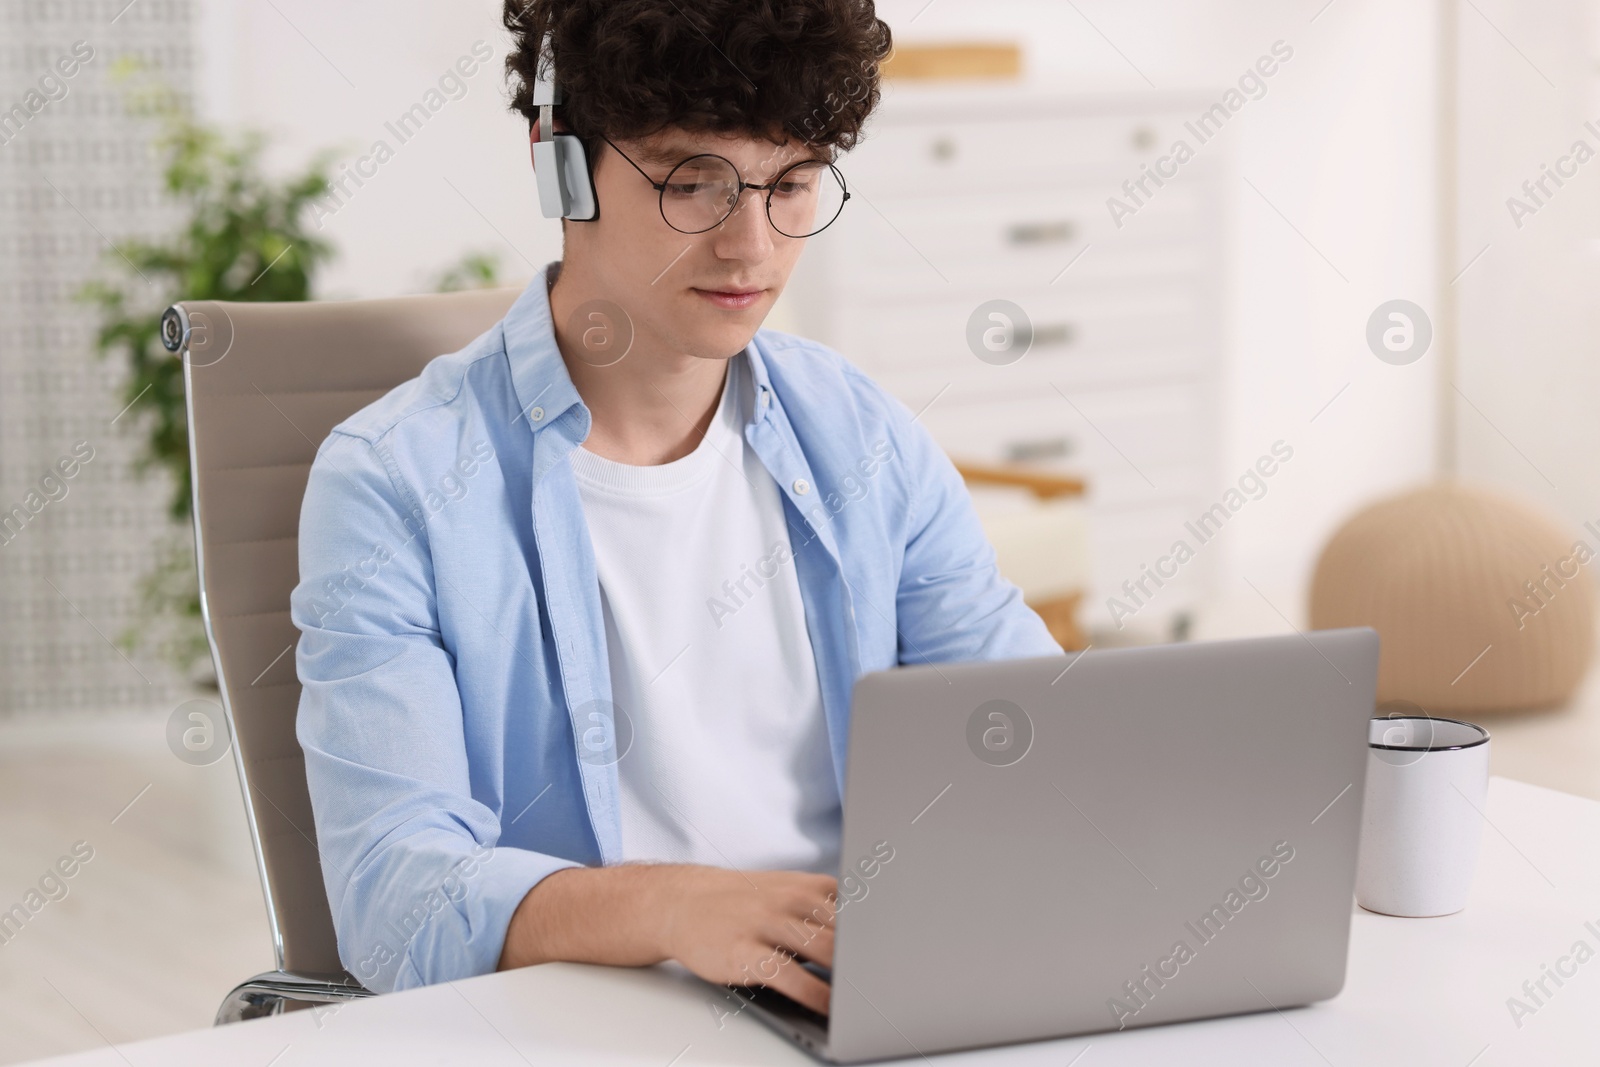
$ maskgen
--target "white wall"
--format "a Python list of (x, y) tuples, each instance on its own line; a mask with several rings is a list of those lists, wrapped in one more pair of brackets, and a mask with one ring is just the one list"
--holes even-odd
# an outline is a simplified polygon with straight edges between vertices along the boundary
[[(275, 134), (274, 163), (294, 167), (324, 147), (344, 148), (339, 159), (352, 162), (383, 137), (397, 152), (323, 227), (343, 253), (327, 273), (321, 295), (328, 298), (376, 296), (427, 290), (436, 273), (469, 250), (500, 248), (507, 280), (526, 281), (537, 265), (559, 257), (559, 226), (538, 213), (523, 121), (507, 109), (502, 65), (506, 44), (495, 0), (453, 0), (448, 4), (408, 0), (342, 0), (337, 5), (303, 0), (240, 4), (233, 0), (201, 0), (200, 107), (219, 121), (260, 126)], [(493, 47), (495, 57), (468, 80), (466, 96), (448, 101), (414, 138), (403, 145), (384, 127), (418, 101), (480, 39)]]
[(1462, 344), (1457, 385), (1472, 405), (1461, 404), (1456, 427), (1462, 476), (1499, 486), (1537, 501), (1596, 547), (1595, 539), (1577, 529), (1585, 521), (1600, 520), (1600, 472), (1593, 458), (1600, 453), (1600, 374), (1595, 293), (1600, 285), (1600, 158), (1591, 159), (1563, 186), (1518, 227), (1505, 202), (1540, 175), (1542, 165), (1555, 166), (1579, 138), (1600, 153), (1600, 136), (1583, 126), (1589, 120), (1600, 130), (1600, 95), (1597, 90), (1594, 4), (1570, 0), (1541, 6), (1540, 18), (1518, 18), (1510, 0), (1481, 0), (1482, 11), (1511, 41), (1469, 8), (1463, 14), (1460, 30), (1463, 64), (1460, 225), (1463, 258), (1489, 248), (1462, 279)]
[[(1427, 306), (1433, 293), (1434, 9), (1430, 3), (1339, 0), (1320, 12), (1322, 0), (1287, 5), (1266, 0), (1112, 3), (1107, 0), (993, 0), (980, 6), (955, 0), (889, 0), (878, 7), (900, 39), (1022, 39), (1030, 78), (1094, 88), (1226, 86), (1280, 38), (1295, 49), (1294, 58), (1223, 132), (1240, 171), (1275, 207), (1239, 180), (1232, 205), (1225, 473), (1241, 471), (1280, 437), (1297, 452), (1266, 498), (1229, 523), (1221, 561), (1222, 587), (1248, 629), (1282, 628), (1282, 620), (1241, 581), (1246, 576), (1298, 624), (1309, 569), (1324, 538), (1339, 521), (1367, 499), (1428, 477), (1433, 465), (1433, 355), (1405, 368), (1381, 364), (1364, 346), (1365, 321), (1377, 303), (1403, 296)], [(495, 0), (437, 5), (414, 0), (347, 0), (337, 5), (281, 0), (274, 6), (203, 0), (207, 103), (219, 117), (269, 126), (282, 136), (278, 159), (298, 160), (320, 146), (345, 140), (358, 154), (479, 38), (503, 52)], [(526, 280), (532, 267), (560, 254), (557, 225), (537, 214), (521, 122), (506, 112), (498, 67), (477, 74), (465, 99), (451, 103), (326, 226), (345, 254), (329, 274), (325, 296), (362, 296), (421, 290), (440, 266), (473, 247), (506, 247), (507, 275)]]

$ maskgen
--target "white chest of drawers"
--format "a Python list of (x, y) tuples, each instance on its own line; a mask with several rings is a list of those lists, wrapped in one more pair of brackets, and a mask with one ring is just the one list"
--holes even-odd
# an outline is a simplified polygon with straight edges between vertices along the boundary
[[(1187, 534), (1184, 524), (1216, 501), (1222, 425), (1219, 400), (1226, 139), (1201, 141), (1193, 122), (1214, 101), (1197, 94), (1087, 95), (1017, 86), (919, 87), (891, 85), (859, 146), (839, 163), (853, 196), (839, 222), (811, 240), (787, 294), (796, 329), (837, 349), (908, 405), (952, 457), (986, 463), (1026, 463), (1087, 479), (1091, 583), (1080, 617), (1087, 630), (1117, 629), (1106, 601), (1134, 581)], [(1032, 324), (1032, 344), (1024, 357), (1003, 367), (978, 359), (967, 343), (967, 322), (979, 305), (996, 298), (1020, 305)], [(1132, 627), (1167, 630), (1205, 598), (1211, 561), (1204, 546), (1160, 589), (1147, 581)], [(1181, 165), (1168, 154), (1180, 138), (1195, 154)], [(1132, 210), (1118, 220), (1107, 205), (1112, 195)], [(1147, 174), (1166, 155), (1161, 183)]]

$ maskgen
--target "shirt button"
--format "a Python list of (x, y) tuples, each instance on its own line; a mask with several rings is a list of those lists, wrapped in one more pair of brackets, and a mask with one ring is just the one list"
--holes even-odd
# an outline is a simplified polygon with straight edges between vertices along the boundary
[(529, 416), (532, 421), (541, 421), (544, 416), (544, 409), (538, 405), (529, 410)]
[(810, 486), (808, 482), (804, 479), (796, 479), (792, 485), (793, 490), (796, 494), (803, 495), (808, 494)]
[(769, 394), (765, 388), (763, 388), (759, 401), (760, 405), (764, 408), (768, 403), (770, 398)]

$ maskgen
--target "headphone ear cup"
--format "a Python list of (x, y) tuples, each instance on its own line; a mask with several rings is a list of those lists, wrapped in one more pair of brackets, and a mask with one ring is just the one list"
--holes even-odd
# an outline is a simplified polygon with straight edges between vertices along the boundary
[(548, 218), (561, 218), (567, 211), (566, 198), (561, 179), (561, 153), (557, 144), (553, 142), (533, 142), (532, 153), (536, 181), (542, 214)]
[(563, 193), (564, 217), (576, 221), (594, 220), (598, 213), (597, 196), (583, 143), (575, 134), (557, 133), (553, 140), (559, 164)]
[(597, 200), (583, 145), (575, 135), (559, 132), (548, 142), (535, 142), (532, 147), (535, 172), (542, 213), (547, 218), (566, 218), (578, 221), (592, 220), (597, 214)]
[(546, 219), (571, 219), (585, 223), (601, 212), (595, 192), (594, 176), (589, 173), (589, 159), (584, 151), (584, 143), (571, 133), (559, 133), (547, 141), (533, 141), (533, 175), (539, 185), (539, 209)]

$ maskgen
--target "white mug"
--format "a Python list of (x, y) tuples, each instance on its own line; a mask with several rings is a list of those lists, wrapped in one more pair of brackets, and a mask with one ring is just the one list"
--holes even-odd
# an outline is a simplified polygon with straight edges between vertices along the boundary
[(1417, 715), (1372, 718), (1369, 735), (1369, 758), (1356, 887), (1356, 902), (1366, 910), (1394, 916), (1423, 917), (1453, 914), (1465, 906), (1478, 856), (1488, 781), (1489, 734), (1483, 727), (1457, 720)]

